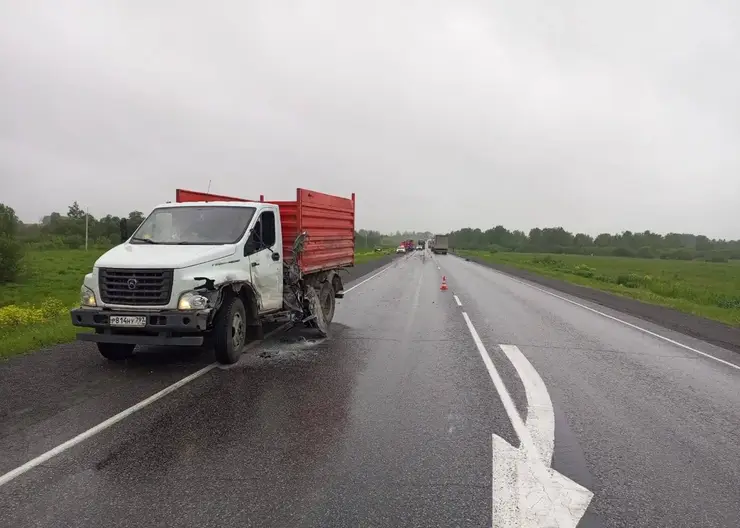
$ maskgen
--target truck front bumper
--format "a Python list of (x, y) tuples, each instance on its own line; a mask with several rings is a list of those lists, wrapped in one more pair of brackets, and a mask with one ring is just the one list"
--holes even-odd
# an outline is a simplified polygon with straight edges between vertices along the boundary
[[(72, 325), (80, 327), (94, 328), (97, 333), (77, 333), (77, 339), (84, 341), (115, 343), (125, 343), (141, 345), (158, 345), (201, 346), (204, 342), (203, 334), (208, 328), (208, 323), (211, 313), (210, 309), (184, 312), (175, 310), (152, 312), (142, 312), (117, 310), (113, 311), (99, 308), (78, 308), (71, 311)], [(123, 316), (146, 317), (146, 325), (137, 327), (125, 326), (111, 326), (110, 321), (110, 316)]]

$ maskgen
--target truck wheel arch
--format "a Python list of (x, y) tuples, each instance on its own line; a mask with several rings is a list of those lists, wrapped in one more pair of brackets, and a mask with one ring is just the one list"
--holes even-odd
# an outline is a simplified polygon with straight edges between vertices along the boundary
[(259, 295), (252, 285), (247, 283), (240, 283), (240, 286), (237, 290), (237, 294), (242, 300), (245, 307), (247, 318), (247, 323), (251, 325), (256, 325), (259, 321), (259, 305), (260, 307)]
[(304, 276), (305, 285), (320, 289), (322, 282), (328, 282), (334, 287), (335, 291), (341, 291), (343, 288), (342, 280), (337, 270), (330, 270)]
[(259, 323), (259, 295), (251, 284), (244, 282), (229, 282), (221, 285), (221, 290), (218, 296), (218, 301), (216, 307), (216, 312), (218, 312), (226, 299), (232, 297), (238, 297), (243, 301), (247, 319), (247, 323), (253, 325)]

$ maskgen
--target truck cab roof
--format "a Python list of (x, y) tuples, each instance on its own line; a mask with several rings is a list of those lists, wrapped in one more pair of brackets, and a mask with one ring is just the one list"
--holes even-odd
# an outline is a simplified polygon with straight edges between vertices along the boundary
[(167, 202), (156, 205), (154, 209), (176, 207), (197, 207), (201, 206), (230, 207), (252, 207), (254, 208), (267, 205), (274, 205), (267, 202), (258, 202), (246, 201), (242, 202), (230, 201), (194, 201), (192, 202)]

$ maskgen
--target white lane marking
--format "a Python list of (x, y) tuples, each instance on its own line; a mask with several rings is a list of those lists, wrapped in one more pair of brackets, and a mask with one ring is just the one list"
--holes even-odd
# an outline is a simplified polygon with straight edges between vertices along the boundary
[(462, 306), (462, 304), (458, 296), (454, 294), (453, 295), (453, 296), (458, 306)]
[(514, 366), (525, 388), (528, 406), (526, 422), (526, 426), (532, 436), (534, 444), (542, 460), (547, 466), (551, 465), (554, 448), (554, 434), (555, 426), (553, 405), (545, 384), (539, 374), (517, 346), (500, 344), (499, 346)]
[[(493, 435), (492, 449), (493, 493), (493, 527), (539, 527), (544, 526), (575, 527), (584, 513), (593, 495), (590, 491), (553, 470), (544, 463), (527, 426), (523, 422), (507, 389), (478, 334), (466, 312), (461, 312), (520, 442), (520, 448), (516, 449), (499, 437)], [(531, 382), (522, 378), (525, 388)], [(515, 490), (510, 487), (512, 482), (516, 483)]]
[(692, 347), (634, 324), (623, 320), (588, 306), (534, 285), (517, 279), (509, 275), (491, 269), (491, 271), (502, 274), (514, 281), (579, 307), (606, 318), (624, 325), (671, 344), (724, 364), (740, 371), (740, 365), (735, 364), (712, 355)]
[(394, 262), (390, 262), (385, 268), (366, 279), (355, 285), (343, 291), (345, 294), (349, 292), (371, 280), (375, 278), (389, 270), (392, 266)]
[[(107, 429), (119, 422), (187, 384), (201, 377), (220, 365), (214, 362), (143, 400), (63, 443), (18, 467), (0, 476), (0, 487), (41, 464), (86, 440)], [(287, 323), (266, 334), (263, 340), (247, 344), (245, 350), (252, 348), (273, 335), (285, 329), (291, 323)], [(388, 270), (390, 266), (349, 289), (345, 293), (352, 290), (383, 273)]]
[(101, 432), (136, 412), (167, 395), (188, 383), (204, 375), (216, 367), (216, 362), (201, 369), (134, 405), (65, 442), (7, 473), (0, 477), (0, 487), (17, 477), (76, 445)]

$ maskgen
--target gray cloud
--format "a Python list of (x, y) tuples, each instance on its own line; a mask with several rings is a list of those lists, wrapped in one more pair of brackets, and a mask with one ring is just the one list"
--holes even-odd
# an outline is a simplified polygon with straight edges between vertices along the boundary
[(383, 230), (410, 229), (448, 230), (465, 226), (488, 227), (500, 223), (512, 228), (554, 225), (591, 232), (645, 229), (703, 232), (711, 236), (740, 237), (735, 213), (740, 194), (740, 108), (739, 7), (730, 2), (619, 2), (568, 1), (546, 6), (542, 2), (388, 1), (361, 2), (249, 1), (205, 5), (200, 2), (101, 2), (69, 0), (62, 10), (56, 3), (0, 2), (0, 201), (9, 203), (28, 222), (77, 200), (94, 214), (148, 209), (173, 197), (175, 187), (204, 189), (211, 178), (213, 192), (246, 196), (288, 197), (297, 185), (342, 195), (357, 192), (359, 225)]

